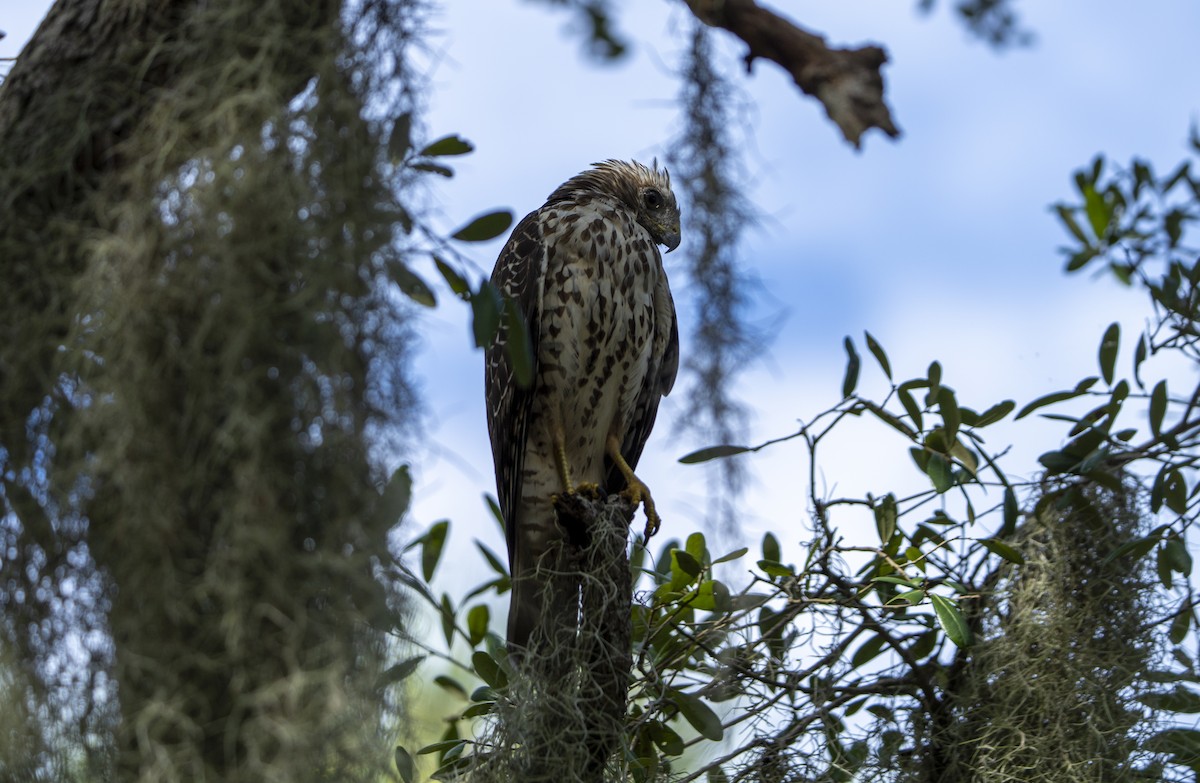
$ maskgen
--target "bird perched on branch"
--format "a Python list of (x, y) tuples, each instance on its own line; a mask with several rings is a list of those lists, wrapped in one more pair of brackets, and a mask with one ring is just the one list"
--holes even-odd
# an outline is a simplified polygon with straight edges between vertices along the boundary
[(679, 362), (677, 317), (658, 245), (674, 250), (680, 242), (680, 212), (666, 171), (638, 163), (608, 160), (562, 183), (542, 206), (519, 222), (498, 258), (490, 281), (506, 299), (514, 302), (527, 327), (533, 362), (532, 384), (517, 383), (509, 341), (519, 336), (506, 326), (486, 352), (486, 398), (499, 501), (505, 524), (512, 584), (508, 632), (509, 650), (522, 651), (543, 619), (544, 597), (538, 572), (539, 561), (561, 534), (555, 523), (554, 497), (583, 490), (622, 494), (645, 508), (647, 539), (661, 522), (647, 486), (634, 473), (663, 397), (672, 389)]

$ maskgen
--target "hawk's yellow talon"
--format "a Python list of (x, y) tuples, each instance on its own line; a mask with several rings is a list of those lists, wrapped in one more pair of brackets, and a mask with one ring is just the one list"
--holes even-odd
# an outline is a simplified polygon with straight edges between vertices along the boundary
[(642, 480), (637, 477), (620, 452), (620, 445), (614, 435), (609, 435), (606, 444), (607, 453), (623, 476), (626, 482), (626, 489), (620, 494), (629, 500), (636, 508), (639, 504), (643, 505), (647, 519), (644, 531), (644, 545), (658, 531), (661, 525), (661, 519), (656, 510), (655, 504), (648, 487)]

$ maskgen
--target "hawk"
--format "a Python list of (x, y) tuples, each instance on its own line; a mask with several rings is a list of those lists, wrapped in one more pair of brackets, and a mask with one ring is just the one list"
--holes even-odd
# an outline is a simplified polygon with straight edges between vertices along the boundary
[(607, 160), (571, 178), (555, 190), (541, 208), (526, 216), (516, 227), (498, 258), (490, 281), (504, 297), (515, 302), (528, 327), (534, 358), (533, 384), (523, 388), (515, 379), (504, 328), (486, 352), (486, 392), (488, 421), (500, 507), (504, 519), (512, 583), (508, 631), (509, 650), (520, 653), (541, 621), (544, 600), (537, 573), (540, 559), (561, 535), (555, 523), (554, 496), (583, 489), (622, 494), (645, 507), (647, 538), (656, 531), (660, 521), (648, 488), (634, 473), (663, 397), (671, 390), (680, 364), (676, 313), (658, 245), (674, 250), (680, 242), (680, 213), (667, 171), (633, 162)]

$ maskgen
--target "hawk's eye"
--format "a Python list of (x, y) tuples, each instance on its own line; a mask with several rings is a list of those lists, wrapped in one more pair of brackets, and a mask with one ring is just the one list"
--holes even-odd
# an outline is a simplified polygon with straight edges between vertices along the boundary
[(660, 209), (664, 204), (664, 200), (662, 194), (658, 191), (654, 189), (648, 189), (644, 195), (644, 202), (647, 207), (652, 210)]

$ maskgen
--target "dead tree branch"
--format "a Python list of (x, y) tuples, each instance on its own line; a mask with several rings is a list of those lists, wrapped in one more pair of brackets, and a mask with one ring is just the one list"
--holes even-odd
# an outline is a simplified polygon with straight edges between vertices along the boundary
[(744, 59), (748, 73), (757, 57), (771, 60), (787, 71), (800, 89), (820, 101), (847, 141), (859, 149), (862, 135), (872, 127), (878, 128), (890, 137), (897, 138), (900, 133), (884, 100), (884, 86), (881, 68), (887, 61), (887, 54), (881, 47), (831, 48), (822, 37), (801, 28), (789, 20), (751, 0), (684, 0), (692, 13), (705, 24), (728, 30), (750, 47)]

